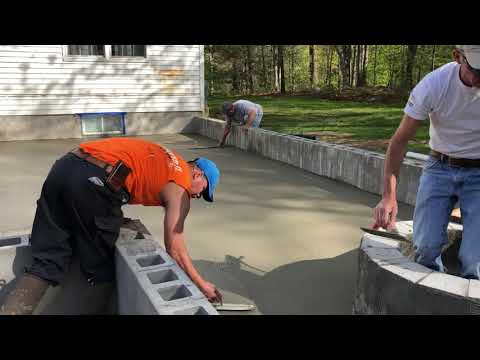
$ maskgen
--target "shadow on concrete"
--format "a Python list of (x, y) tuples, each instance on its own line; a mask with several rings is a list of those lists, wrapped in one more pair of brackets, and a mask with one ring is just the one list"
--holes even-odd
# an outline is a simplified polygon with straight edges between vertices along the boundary
[(224, 296), (224, 302), (242, 302), (255, 303), (260, 314), (290, 314), (297, 315), (320, 314), (352, 314), (355, 283), (357, 275), (357, 260), (358, 250), (353, 250), (333, 258), (301, 261), (281, 266), (268, 272), (252, 267), (245, 262), (242, 256), (237, 257), (226, 255), (224, 262), (214, 262), (202, 260), (194, 261), (195, 266), (204, 277), (217, 285), (221, 290)]

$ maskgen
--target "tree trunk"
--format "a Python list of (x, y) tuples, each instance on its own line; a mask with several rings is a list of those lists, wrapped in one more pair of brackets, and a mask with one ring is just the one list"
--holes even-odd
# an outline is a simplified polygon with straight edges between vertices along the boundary
[(278, 92), (279, 91), (278, 66), (278, 54), (277, 47), (274, 45), (272, 45), (272, 58), (273, 78), (274, 92)]
[(294, 44), (291, 49), (291, 88), (292, 90), (290, 91), (294, 92), (295, 90), (295, 70), (294, 72), (295, 67), (296, 53), (296, 48)]
[[(309, 48), (310, 68), (310, 86), (312, 90), (317, 84), (317, 75), (315, 63), (315, 45), (310, 45)], [(328, 54), (327, 56), (327, 62), (328, 60)]]
[(327, 86), (330, 86), (331, 84), (332, 72), (332, 67), (334, 52), (333, 54), (332, 47), (330, 46), (328, 46), (327, 61), (327, 71), (326, 82)]
[(376, 86), (376, 75), (377, 57), (377, 51), (378, 45), (375, 45), (374, 50), (374, 57), (373, 74), (373, 86)]
[(349, 86), (352, 87), (354, 86), (355, 70), (356, 56), (357, 56), (356, 52), (356, 48), (354, 45), (352, 48), (353, 52), (350, 69), (350, 79)]
[(368, 56), (369, 53), (368, 50), (368, 45), (364, 45), (363, 48), (363, 53), (361, 71), (360, 86), (364, 86), (367, 85), (367, 76)]
[(253, 56), (254, 50), (252, 45), (248, 45), (247, 48), (247, 81), (249, 94), (253, 94), (254, 92), (254, 83)]
[(405, 72), (405, 79), (404, 88), (409, 89), (411, 88), (413, 80), (413, 70), (415, 65), (415, 61), (417, 50), (418, 45), (408, 45), (407, 52), (407, 58)]
[(431, 71), (435, 70), (435, 57), (436, 49), (436, 45), (433, 45), (432, 51), (431, 66)]
[(235, 57), (233, 60), (232, 67), (232, 91), (234, 95), (238, 95), (240, 91), (240, 85), (241, 87), (240, 81), (241, 65), (239, 59)]
[(356, 68), (356, 76), (355, 83), (356, 87), (362, 86), (361, 85), (361, 79), (362, 75), (361, 72), (361, 68), (360, 66), (362, 62), (361, 55), (362, 57), (362, 49), (361, 45), (357, 45), (357, 49)]
[(349, 86), (350, 80), (350, 65), (352, 52), (351, 45), (336, 45), (335, 47), (339, 58), (340, 78), (339, 85), (340, 83), (340, 88), (344, 88)]
[(281, 94), (285, 94), (286, 93), (285, 84), (285, 78), (284, 59), (284, 49), (283, 45), (279, 45), (278, 48), (278, 58), (279, 64), (278, 64), (280, 72), (280, 90)]
[(263, 90), (264, 92), (267, 87), (267, 74), (265, 60), (265, 47), (263, 44), (261, 47), (262, 66), (262, 83)]

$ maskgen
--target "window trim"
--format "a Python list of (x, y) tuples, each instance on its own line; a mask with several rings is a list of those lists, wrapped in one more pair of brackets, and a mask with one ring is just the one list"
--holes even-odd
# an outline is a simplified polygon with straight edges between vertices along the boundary
[(68, 45), (62, 45), (62, 52), (63, 60), (69, 62), (106, 62), (131, 63), (144, 63), (148, 61), (149, 57), (149, 46), (145, 44), (145, 57), (141, 56), (112, 56), (112, 45), (104, 45), (104, 50), (105, 56), (91, 55), (92, 56), (76, 55), (68, 55)]
[[(88, 112), (86, 113), (77, 113), (74, 115), (79, 118), (80, 122), (81, 130), (82, 137), (96, 136), (109, 135), (126, 135), (126, 116), (127, 112)], [(120, 116), (120, 129), (111, 131), (89, 132), (85, 132), (86, 124), (84, 121), (91, 117), (95, 117), (102, 116), (102, 126), (104, 125), (103, 116), (107, 115)]]

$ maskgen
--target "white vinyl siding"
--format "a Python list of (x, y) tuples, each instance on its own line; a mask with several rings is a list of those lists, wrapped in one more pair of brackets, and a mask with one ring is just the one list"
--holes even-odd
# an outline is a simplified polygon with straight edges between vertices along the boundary
[(202, 111), (203, 75), (203, 47), (199, 45), (147, 45), (146, 58), (132, 57), (113, 57), (109, 59), (89, 59), (66, 56), (63, 45), (10, 45), (0, 47), (0, 115), (41, 115), (70, 114), (84, 112), (139, 112)]

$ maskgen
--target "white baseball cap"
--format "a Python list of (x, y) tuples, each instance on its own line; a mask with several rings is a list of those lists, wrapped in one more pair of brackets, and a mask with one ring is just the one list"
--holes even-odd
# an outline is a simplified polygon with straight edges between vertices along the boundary
[(472, 67), (477, 70), (480, 70), (480, 45), (456, 45), (458, 49), (462, 51), (471, 67)]

